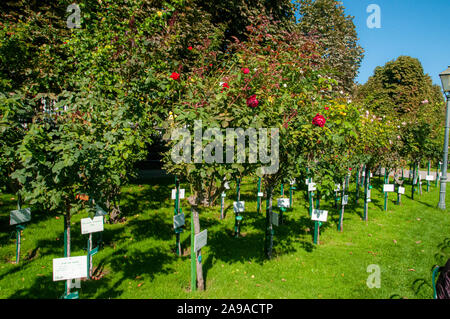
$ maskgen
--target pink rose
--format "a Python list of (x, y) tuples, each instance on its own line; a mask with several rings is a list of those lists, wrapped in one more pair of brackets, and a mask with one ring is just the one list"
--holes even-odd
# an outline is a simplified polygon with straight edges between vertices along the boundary
[(242, 72), (245, 74), (247, 74), (251, 71), (247, 68), (242, 68)]
[(256, 95), (252, 95), (251, 97), (247, 99), (247, 106), (254, 108), (256, 108), (258, 106), (259, 102), (256, 98)]

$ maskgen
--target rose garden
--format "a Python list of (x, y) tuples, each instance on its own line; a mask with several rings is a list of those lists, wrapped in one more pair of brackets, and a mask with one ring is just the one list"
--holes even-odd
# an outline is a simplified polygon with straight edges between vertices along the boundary
[[(343, 6), (331, 0), (276, 1), (264, 4), (240, 2), (231, 8), (214, 1), (174, 0), (169, 1), (109, 0), (80, 3), (81, 27), (67, 28), (68, 1), (58, 0), (8, 9), (0, 17), (0, 154), (0, 298), (363, 298), (434, 298), (433, 266), (443, 266), (450, 255), (450, 214), (437, 206), (441, 186), (446, 103), (440, 87), (433, 84), (418, 59), (403, 55), (378, 67), (365, 85), (354, 83), (363, 55), (352, 20), (344, 14)], [(157, 167), (147, 167), (150, 157)]]

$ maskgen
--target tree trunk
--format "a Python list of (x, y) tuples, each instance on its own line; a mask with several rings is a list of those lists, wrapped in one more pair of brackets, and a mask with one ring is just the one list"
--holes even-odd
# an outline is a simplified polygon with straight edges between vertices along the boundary
[[(204, 283), (202, 267), (201, 258), (201, 249), (196, 252), (196, 260), (197, 280), (197, 289), (201, 291), (205, 290), (204, 289)], [(194, 231), (196, 236), (199, 232), (200, 234), (200, 229), (199, 214), (196, 206), (192, 206), (193, 219), (194, 223)]]
[(364, 203), (364, 221), (368, 221), (368, 197), (370, 178), (370, 170), (368, 166), (366, 165), (365, 169), (364, 184), (364, 196), (365, 194)]
[[(64, 245), (65, 243), (64, 252), (64, 257), (70, 257), (71, 255), (71, 247), (70, 243), (71, 239), (71, 232), (70, 234), (71, 223), (70, 206), (68, 203), (66, 206), (66, 211), (64, 217), (64, 238), (65, 236)], [(67, 280), (66, 283), (66, 295), (70, 295), (71, 284), (71, 280)]]

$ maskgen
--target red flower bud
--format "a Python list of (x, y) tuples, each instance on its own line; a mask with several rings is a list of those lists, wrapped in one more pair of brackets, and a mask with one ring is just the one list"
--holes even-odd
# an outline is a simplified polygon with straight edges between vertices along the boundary
[(170, 77), (171, 78), (174, 80), (178, 80), (180, 78), (180, 74), (179, 74), (175, 72), (173, 72)]
[(245, 74), (247, 74), (251, 71), (247, 68), (242, 68), (242, 72)]
[(318, 114), (313, 118), (312, 124), (320, 127), (324, 127), (326, 120), (322, 115)]
[(254, 108), (256, 108), (258, 106), (259, 102), (256, 98), (256, 95), (252, 95), (251, 97), (247, 99), (247, 106)]

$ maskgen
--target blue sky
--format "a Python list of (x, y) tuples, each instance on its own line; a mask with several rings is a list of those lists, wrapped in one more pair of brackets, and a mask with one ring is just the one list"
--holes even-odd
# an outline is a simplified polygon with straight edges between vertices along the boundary
[[(408, 55), (419, 59), (424, 67), (424, 71), (432, 77), (434, 83), (440, 85), (439, 74), (450, 65), (450, 0), (341, 0), (346, 10), (346, 14), (353, 16), (358, 34), (360, 45), (365, 49), (365, 56), (356, 82), (365, 83), (376, 67), (396, 58), (401, 55)], [(370, 4), (377, 4), (381, 10), (381, 29), (371, 29), (367, 27), (367, 19), (370, 14), (365, 11)]]

